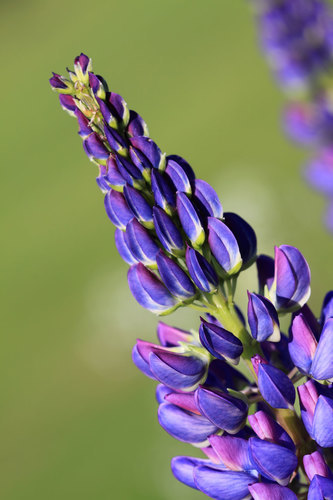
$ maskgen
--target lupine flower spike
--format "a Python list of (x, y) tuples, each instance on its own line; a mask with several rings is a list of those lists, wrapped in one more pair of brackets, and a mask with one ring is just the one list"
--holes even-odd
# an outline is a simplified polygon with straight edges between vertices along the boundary
[[(307, 262), (299, 250), (288, 245), (276, 246), (274, 258), (256, 254), (256, 236), (250, 225), (236, 213), (224, 212), (216, 191), (203, 180), (197, 179), (189, 163), (177, 154), (165, 155), (149, 135), (147, 125), (138, 113), (130, 109), (122, 97), (109, 89), (104, 79), (93, 73), (91, 60), (81, 53), (67, 79), (55, 73), (49, 82), (59, 94), (61, 106), (78, 120), (79, 132), (87, 156), (98, 167), (97, 184), (103, 193), (106, 214), (115, 227), (115, 243), (120, 255), (129, 266), (128, 283), (133, 296), (141, 306), (160, 316), (169, 314), (181, 307), (191, 307), (201, 314), (194, 329), (186, 331), (162, 322), (158, 324), (156, 344), (138, 339), (132, 351), (133, 362), (145, 375), (157, 382), (156, 395), (159, 425), (172, 437), (202, 450), (201, 458), (182, 456), (173, 458), (171, 464), (173, 474), (181, 482), (217, 500), (272, 499), (332, 498), (332, 463), (333, 375), (333, 291), (327, 294), (318, 320), (307, 304), (310, 294), (310, 272)], [(258, 270), (258, 286), (247, 292), (248, 309), (245, 316), (234, 302), (238, 276), (255, 262)], [(289, 338), (279, 330), (281, 314), (290, 318)]]

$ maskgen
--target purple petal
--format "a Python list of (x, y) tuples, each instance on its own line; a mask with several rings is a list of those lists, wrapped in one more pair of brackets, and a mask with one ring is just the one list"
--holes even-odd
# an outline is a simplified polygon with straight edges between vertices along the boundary
[(213, 436), (209, 438), (209, 441), (215, 451), (222, 462), (229, 470), (238, 471), (248, 471), (253, 469), (253, 465), (250, 460), (247, 440), (236, 437), (226, 436)]
[(162, 322), (158, 322), (157, 335), (160, 342), (162, 346), (171, 347), (179, 345), (179, 342), (185, 342), (190, 343), (192, 340), (192, 336), (190, 332), (177, 328), (173, 327)]
[(309, 373), (314, 355), (317, 347), (317, 341), (303, 313), (297, 313), (294, 317), (291, 327), (292, 338), (289, 344), (289, 353), (294, 364), (301, 370), (306, 373)]
[(188, 246), (186, 252), (186, 264), (190, 275), (192, 279), (198, 288), (203, 291), (209, 293), (213, 292), (217, 288), (218, 284), (218, 277), (214, 269), (204, 257), (200, 253), (193, 249)]
[(170, 253), (178, 252), (184, 250), (184, 243), (181, 235), (179, 231), (175, 225), (172, 220), (161, 208), (157, 207), (153, 207), (153, 218), (155, 230), (158, 237), (160, 241), (166, 250)]
[(129, 136), (129, 137), (144, 136), (149, 136), (148, 128), (145, 122), (139, 114), (132, 110), (130, 110), (130, 115), (129, 122), (127, 126), (127, 132)]
[(161, 152), (159, 148), (149, 137), (133, 137), (130, 139), (131, 145), (142, 153), (149, 161), (152, 167), (163, 170), (163, 164), (165, 161), (165, 159)]
[(257, 248), (257, 242), (256, 235), (254, 231), (250, 225), (242, 218), (238, 215), (230, 212), (225, 212), (223, 221), (226, 225), (231, 231), (235, 237), (238, 244), (239, 249), (243, 262), (242, 269), (245, 269), (250, 266), (253, 262), (256, 256)]
[(212, 463), (209, 460), (183, 456), (178, 456), (173, 458), (171, 462), (171, 466), (172, 472), (176, 479), (181, 482), (192, 488), (197, 489), (194, 480), (194, 469), (199, 465), (204, 465)]
[(315, 475), (311, 482), (308, 493), (308, 500), (324, 500), (333, 498), (333, 480), (317, 475)]
[(167, 157), (166, 175), (168, 175), (172, 182), (175, 187), (176, 191), (182, 192), (186, 193), (190, 195), (192, 193), (192, 189), (191, 185), (195, 179), (195, 175), (193, 170), (189, 164), (185, 160), (179, 156), (175, 155), (171, 155)]
[(318, 451), (316, 451), (311, 454), (303, 456), (303, 462), (305, 471), (310, 481), (311, 481), (316, 474), (320, 476), (327, 477), (332, 479), (332, 474), (325, 461), (322, 454)]
[(229, 275), (232, 274), (237, 273), (240, 269), (242, 261), (238, 245), (235, 237), (228, 227), (220, 220), (209, 216), (208, 221), (208, 240), (209, 246), (214, 256), (224, 272)]
[(206, 363), (201, 359), (197, 357), (184, 355), (175, 353), (170, 353), (161, 351), (157, 353), (153, 351), (149, 356), (149, 362), (151, 371), (160, 382), (176, 390), (188, 390), (194, 388), (202, 380), (206, 370)]
[(109, 156), (110, 155), (110, 151), (108, 151), (99, 137), (95, 132), (92, 132), (84, 141), (85, 150), (89, 158), (94, 158), (102, 160), (106, 160)]
[(251, 426), (254, 431), (260, 439), (270, 441), (290, 449), (293, 451), (295, 450), (295, 445), (288, 433), (273, 419), (270, 415), (263, 411), (259, 411), (254, 414), (249, 415), (248, 419)]
[(108, 216), (115, 226), (120, 229), (124, 230), (126, 227), (129, 221), (133, 219), (133, 214), (128, 206), (126, 201), (122, 193), (115, 191), (111, 190), (105, 195), (104, 202), (106, 212)]
[(310, 372), (313, 377), (318, 380), (324, 380), (333, 378), (333, 318), (329, 318), (324, 325), (314, 357)]
[(294, 404), (295, 398), (295, 390), (291, 381), (287, 375), (277, 368), (269, 364), (260, 363), (258, 373), (258, 384), (260, 392), (266, 401), (274, 408), (283, 408), (287, 409)]
[(333, 400), (320, 394), (315, 409), (313, 421), (312, 434), (314, 439), (320, 446), (325, 448), (333, 446), (333, 428), (332, 424), (333, 418)]
[(126, 242), (125, 237), (125, 233), (119, 229), (117, 228), (115, 232), (115, 241), (116, 247), (122, 259), (130, 265), (134, 264), (138, 262), (130, 250)]
[(128, 205), (137, 219), (142, 222), (151, 223), (153, 222), (152, 212), (152, 208), (143, 196), (135, 189), (129, 185), (125, 185), (123, 192)]
[(210, 216), (218, 218), (223, 218), (223, 209), (217, 194), (213, 188), (206, 182), (200, 179), (194, 179), (194, 195), (195, 199), (203, 213), (207, 216)]
[(153, 240), (148, 232), (136, 219), (132, 219), (126, 226), (126, 231), (124, 239), (129, 250), (136, 260), (148, 266), (156, 266), (156, 258), (159, 251), (159, 248)]
[(195, 467), (194, 475), (195, 483), (200, 490), (207, 495), (217, 500), (241, 500), (247, 498), (249, 494), (248, 486), (257, 480), (254, 476), (246, 472), (225, 471), (221, 471), (211, 467), (203, 466)]
[(274, 341), (279, 341), (281, 337), (279, 327), (279, 322), (277, 313), (272, 303), (263, 296), (248, 292), (248, 320), (251, 332), (253, 338), (260, 342), (267, 340)]
[(296, 494), (286, 487), (275, 484), (256, 483), (250, 486), (249, 485), (249, 490), (254, 500), (297, 500)]
[(237, 363), (243, 351), (243, 346), (240, 340), (227, 330), (212, 323), (210, 323), (201, 318), (201, 324), (199, 330), (200, 341), (203, 345), (213, 356), (221, 359), (225, 358), (235, 363)]
[(205, 233), (200, 221), (199, 217), (193, 205), (185, 193), (181, 192), (177, 192), (177, 209), (181, 224), (187, 236), (194, 246), (199, 247), (202, 245), (205, 239)]
[(168, 289), (173, 295), (181, 300), (185, 301), (193, 298), (196, 294), (196, 290), (192, 282), (187, 275), (175, 261), (165, 255), (162, 250), (159, 250), (156, 259), (157, 264), (159, 273), (163, 282)]

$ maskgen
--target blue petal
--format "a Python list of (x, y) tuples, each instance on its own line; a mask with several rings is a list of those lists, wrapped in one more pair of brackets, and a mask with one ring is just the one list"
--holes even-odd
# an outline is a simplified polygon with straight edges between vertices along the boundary
[(240, 471), (248, 471), (253, 470), (253, 465), (250, 459), (249, 453), (248, 442), (246, 439), (225, 435), (223, 436), (210, 436), (209, 441), (221, 461), (229, 470)]
[(156, 378), (151, 371), (149, 365), (150, 364), (146, 362), (141, 355), (138, 350), (137, 346), (136, 344), (133, 348), (132, 353), (132, 359), (137, 368), (145, 374), (145, 375), (154, 380), (156, 380)]
[(177, 456), (172, 459), (171, 463), (171, 467), (173, 474), (177, 480), (183, 483), (192, 488), (197, 489), (194, 480), (194, 469), (199, 465), (204, 465), (212, 463), (207, 459), (202, 459), (191, 457), (181, 456)]
[(253, 262), (256, 256), (257, 248), (257, 242), (256, 235), (252, 227), (242, 218), (238, 215), (229, 211), (224, 214), (224, 222), (234, 235), (237, 241), (241, 256), (243, 261), (242, 270), (250, 266)]
[(137, 219), (144, 222), (153, 222), (152, 212), (152, 208), (142, 195), (135, 189), (129, 185), (125, 185), (124, 190), (124, 195), (128, 205)]
[(333, 378), (333, 318), (329, 318), (324, 325), (314, 357), (310, 372), (313, 377), (318, 380), (324, 380)]
[(130, 265), (134, 264), (138, 262), (130, 250), (125, 240), (125, 233), (119, 229), (117, 228), (115, 232), (115, 241), (116, 247), (120, 255), (123, 259), (126, 262)]
[(160, 250), (157, 255), (156, 260), (160, 276), (165, 285), (172, 294), (181, 300), (187, 300), (194, 297), (196, 294), (196, 290), (192, 282), (187, 275), (172, 259), (168, 257)]
[(185, 160), (179, 156), (175, 155), (171, 155), (167, 157), (166, 175), (168, 175), (172, 182), (175, 187), (176, 191), (183, 192), (188, 194), (192, 194), (192, 189), (191, 185), (195, 179), (195, 175), (193, 170), (189, 164)]
[(320, 394), (315, 409), (313, 421), (312, 433), (313, 437), (318, 444), (324, 448), (333, 446), (333, 428), (332, 424), (333, 420), (333, 400)]
[(198, 466), (194, 473), (195, 483), (200, 490), (208, 496), (217, 500), (241, 500), (249, 496), (249, 491), (248, 486), (257, 480), (255, 477), (248, 473), (244, 472), (224, 471), (220, 471), (211, 467), (203, 466)]
[(258, 384), (260, 392), (266, 401), (274, 408), (283, 408), (287, 409), (294, 404), (295, 398), (295, 389), (290, 379), (279, 369), (271, 365), (261, 363), (259, 366), (258, 377)]
[(197, 404), (200, 409), (201, 413), (205, 415), (211, 422), (221, 429), (233, 434), (237, 432), (244, 426), (247, 415), (248, 407), (244, 401), (217, 390), (210, 390), (203, 387), (199, 387), (196, 392), (196, 398)]
[(220, 220), (209, 216), (208, 221), (208, 241), (211, 251), (224, 272), (228, 274), (231, 274), (239, 271), (241, 266), (242, 261), (238, 245), (235, 237), (228, 227)]
[(151, 175), (151, 187), (153, 192), (156, 205), (167, 211), (170, 210), (170, 207), (175, 208), (176, 197), (174, 188), (171, 183), (168, 177), (156, 170), (152, 170)]
[(284, 486), (288, 484), (290, 476), (297, 466), (297, 457), (291, 450), (276, 444), (256, 438), (249, 438), (249, 446), (251, 459), (258, 472), (269, 479), (275, 481)]
[(151, 166), (155, 168), (162, 168), (162, 163), (164, 158), (158, 146), (150, 138), (141, 136), (139, 137), (131, 137), (130, 141), (133, 147), (140, 151), (149, 161)]
[(177, 192), (177, 209), (181, 224), (186, 234), (190, 240), (194, 245), (201, 246), (203, 243), (205, 238), (205, 234), (198, 215), (193, 205), (185, 193), (181, 192)]
[(106, 212), (108, 216), (115, 226), (120, 229), (124, 230), (129, 221), (133, 219), (133, 214), (128, 205), (122, 193), (115, 191), (111, 190), (105, 195), (104, 202)]
[(324, 299), (321, 313), (321, 317), (320, 321), (322, 325), (326, 322), (327, 319), (333, 317), (333, 291), (329, 291), (326, 295)]
[(218, 277), (214, 269), (209, 263), (200, 253), (193, 249), (187, 246), (186, 255), (186, 264), (190, 275), (192, 279), (198, 288), (203, 291), (209, 293), (213, 292), (217, 288), (218, 282)]
[(147, 136), (149, 135), (148, 128), (145, 122), (139, 114), (132, 110), (130, 110), (130, 115), (129, 122), (127, 126), (127, 133), (129, 137), (142, 136)]
[(140, 262), (146, 265), (151, 266), (156, 266), (156, 259), (159, 248), (153, 240), (148, 232), (136, 219), (132, 219), (126, 226), (126, 232), (124, 238), (128, 248), (135, 258)]
[(331, 500), (333, 497), (333, 480), (317, 475), (315, 475), (311, 482), (308, 493), (308, 500)]
[(294, 316), (291, 327), (292, 338), (289, 344), (289, 351), (291, 359), (296, 366), (305, 373), (309, 373), (314, 355), (316, 351), (317, 345), (316, 339), (312, 330), (305, 317), (302, 313), (299, 313)]
[(181, 409), (169, 403), (163, 403), (159, 406), (158, 415), (160, 425), (171, 435), (180, 441), (197, 444), (204, 444), (209, 436), (218, 430), (216, 426), (215, 426), (204, 417)]
[(153, 207), (153, 218), (155, 230), (158, 237), (160, 241), (164, 247), (169, 253), (173, 253), (175, 251), (182, 251), (184, 248), (184, 243), (181, 235), (179, 231), (175, 225), (172, 220), (161, 208), (157, 207)]
[(214, 356), (221, 359), (226, 358), (235, 362), (237, 362), (243, 351), (243, 347), (241, 341), (230, 332), (227, 330), (212, 323), (209, 323), (202, 319), (201, 320), (201, 324), (199, 330), (199, 334), (201, 342), (208, 351)]
[(248, 293), (249, 300), (248, 301), (248, 321), (253, 338), (261, 342), (267, 340), (279, 341), (281, 337), (279, 329), (279, 322), (277, 313), (272, 303), (266, 298), (254, 293)]
[(286, 487), (275, 484), (255, 483), (249, 487), (250, 492), (254, 500), (297, 500), (296, 494), (288, 488)]
[(160, 382), (176, 390), (187, 390), (191, 389), (201, 381), (206, 371), (206, 364), (200, 358), (165, 352), (160, 352), (156, 353), (152, 352), (149, 356), (149, 362), (151, 371)]
[(195, 200), (202, 211), (206, 216), (210, 216), (218, 218), (223, 218), (223, 209), (217, 194), (213, 188), (206, 182), (200, 179), (195, 179), (194, 184), (195, 188), (194, 193)]

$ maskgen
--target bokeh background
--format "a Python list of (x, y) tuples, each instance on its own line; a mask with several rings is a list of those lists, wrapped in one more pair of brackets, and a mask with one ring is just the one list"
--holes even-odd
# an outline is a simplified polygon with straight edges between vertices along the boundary
[[(85, 157), (74, 120), (62, 111), (47, 82), (51, 71), (62, 72), (82, 50), (93, 58), (94, 67), (147, 121), (151, 135), (164, 151), (183, 155), (194, 167), (198, 176), (212, 183), (221, 196), (225, 209), (243, 215), (256, 229), (260, 251), (272, 254), (274, 245), (289, 243), (300, 248), (310, 263), (313, 275), (311, 304), (317, 313), (324, 293), (333, 286), (332, 266), (333, 238), (326, 233), (321, 221), (324, 201), (304, 184), (300, 173), (307, 154), (288, 142), (279, 127), (283, 97), (275, 85), (258, 49), (253, 16), (246, 0), (107, 0), (71, 2), (63, 0), (2, 1), (0, 7), (0, 43), (2, 55), (1, 102), (1, 221), (3, 240), (1, 303), (2, 315), (0, 435), (0, 497), (5, 500), (195, 499), (202, 496), (178, 483), (171, 475), (169, 463), (173, 455), (193, 452), (189, 446), (178, 444), (157, 425), (154, 385), (131, 365), (131, 348), (136, 338), (154, 339), (157, 319), (139, 307), (131, 296), (126, 283), (126, 266), (117, 255), (113, 240), (114, 229), (104, 213), (103, 198), (95, 183), (96, 169)], [(187, 328), (198, 326), (198, 316), (180, 311), (166, 321)], [(256, 288), (254, 270), (240, 285), (239, 302), (244, 304), (245, 288)]]

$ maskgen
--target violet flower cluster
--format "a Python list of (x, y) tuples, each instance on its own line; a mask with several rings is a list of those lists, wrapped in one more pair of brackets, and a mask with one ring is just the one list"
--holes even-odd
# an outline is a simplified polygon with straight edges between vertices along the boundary
[[(215, 190), (203, 180), (197, 179), (190, 165), (178, 155), (166, 156), (149, 136), (147, 127), (140, 115), (129, 109), (122, 96), (109, 91), (103, 78), (93, 73), (90, 59), (82, 54), (75, 59), (74, 71), (69, 71), (69, 79), (54, 73), (49, 83), (58, 92), (62, 107), (77, 118), (85, 152), (99, 168), (97, 183), (103, 193), (106, 213), (115, 227), (115, 243), (122, 258), (129, 264), (128, 281), (131, 292), (140, 305), (154, 313), (165, 316), (180, 307), (190, 307), (201, 312), (199, 328), (187, 331), (160, 322), (157, 330), (158, 344), (138, 340), (133, 350), (133, 361), (144, 374), (157, 382), (158, 420), (163, 429), (176, 439), (201, 449), (202, 457), (179, 456), (172, 459), (172, 472), (178, 480), (217, 500), (308, 498), (312, 500), (333, 498), (333, 477), (330, 467), (333, 457), (333, 387), (333, 291), (325, 296), (320, 319), (316, 318), (307, 304), (310, 294), (310, 272), (307, 262), (298, 249), (288, 245), (276, 246), (274, 258), (256, 253), (256, 236), (250, 225), (237, 214), (224, 211)], [(248, 293), (246, 315), (233, 303), (238, 276), (255, 263), (258, 271), (258, 290)], [(283, 314), (290, 317), (289, 335), (281, 334), (279, 317)]]
[(333, 61), (333, 10), (322, 0), (253, 0), (253, 4), (256, 8), (261, 45), (277, 80), (287, 94), (287, 103), (283, 118), (285, 131), (293, 140), (310, 149), (311, 158), (305, 170), (305, 176), (309, 183), (328, 198), (328, 206), (325, 219), (328, 228), (333, 231), (333, 89), (332, 81)]

